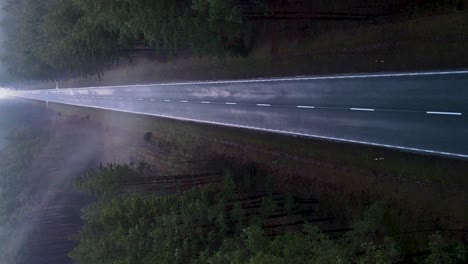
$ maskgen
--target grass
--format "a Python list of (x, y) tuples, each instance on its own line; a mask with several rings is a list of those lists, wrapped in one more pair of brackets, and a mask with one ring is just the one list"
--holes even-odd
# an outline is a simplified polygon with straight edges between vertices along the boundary
[(359, 215), (370, 202), (380, 200), (390, 200), (396, 217), (393, 223), (400, 230), (412, 231), (433, 228), (436, 222), (439, 229), (466, 229), (468, 222), (468, 212), (466, 208), (468, 197), (466, 186), (468, 186), (468, 161), (418, 155), (386, 149), (353, 144), (349, 144), (255, 132), (241, 129), (190, 123), (159, 118), (54, 104), (49, 104), (55, 111), (60, 112), (65, 116), (90, 116), (91, 122), (97, 122), (113, 131), (125, 130), (132, 134), (141, 135), (141, 142), (145, 133), (152, 132), (152, 140), (145, 143), (146, 148), (165, 148), (167, 155), (184, 157), (189, 160), (207, 160), (219, 157), (254, 166), (272, 176), (276, 187), (284, 191), (292, 191), (302, 196), (318, 198), (326, 203), (325, 207), (345, 221)]
[(290, 34), (291, 28), (284, 26), (279, 29), (275, 40), (276, 52), (272, 54), (272, 41), (267, 32), (259, 32), (259, 39), (248, 58), (229, 57), (225, 59), (189, 57), (174, 58), (166, 62), (162, 62), (138, 59), (131, 63), (125, 62), (109, 69), (101, 80), (94, 78), (77, 78), (60, 82), (60, 87), (72, 87), (98, 85), (130, 84), (182, 80), (229, 79), (322, 74), (391, 71), (413, 71), (468, 67), (468, 38), (466, 34), (468, 30), (468, 17), (466, 13), (454, 12), (449, 14), (428, 16), (420, 16), (406, 20), (388, 21), (384, 23), (364, 23), (352, 25), (336, 25), (329, 30), (323, 31), (319, 26), (310, 28), (310, 34)]

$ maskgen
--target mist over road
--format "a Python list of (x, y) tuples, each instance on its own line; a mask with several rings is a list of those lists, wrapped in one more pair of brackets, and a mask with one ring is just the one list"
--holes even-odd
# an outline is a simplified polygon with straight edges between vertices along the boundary
[(244, 80), (158, 84), (27, 91), (17, 92), (16, 96), (37, 100), (141, 114), (191, 121), (245, 128), (280, 133), (393, 148), (408, 151), (468, 159), (468, 71), (460, 71), (347, 75)]

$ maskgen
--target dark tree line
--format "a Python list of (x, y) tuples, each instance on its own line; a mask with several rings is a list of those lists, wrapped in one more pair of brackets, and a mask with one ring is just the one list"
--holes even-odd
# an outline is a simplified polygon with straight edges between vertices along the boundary
[[(129, 166), (113, 166), (100, 168), (77, 179), (77, 188), (95, 195), (98, 201), (83, 210), (83, 218), (86, 222), (77, 238), (79, 245), (69, 255), (77, 263), (224, 263), (397, 263), (403, 261), (422, 263), (462, 263), (468, 259), (468, 246), (458, 243), (450, 244), (438, 233), (429, 238), (428, 250), (417, 255), (409, 256), (402, 245), (396, 240), (382, 233), (381, 228), (386, 219), (386, 205), (377, 203), (369, 207), (362, 217), (346, 228), (324, 230), (331, 218), (318, 214), (316, 210), (317, 201), (313, 199), (300, 199), (289, 194), (273, 192), (268, 177), (262, 185), (247, 176), (227, 171), (219, 182), (201, 185), (193, 184), (192, 189), (184, 191), (176, 190), (161, 195), (145, 193), (128, 194), (121, 191), (132, 185), (132, 180), (148, 182), (147, 177), (140, 177), (141, 167), (136, 169)], [(190, 175), (185, 175), (185, 180), (190, 181)]]
[(197, 55), (221, 56), (228, 53), (235, 55), (245, 55), (249, 45), (248, 41), (251, 35), (249, 24), (244, 22), (240, 13), (233, 1), (179, 0), (160, 0), (156, 1), (140, 0), (135, 1), (47, 0), (43, 1), (27, 0), (9, 1), (4, 7), (7, 17), (3, 22), (7, 35), (7, 40), (4, 44), (5, 50), (2, 60), (8, 67), (9, 74), (17, 78), (36, 79), (52, 79), (71, 72), (85, 74), (102, 74), (103, 68), (113, 63), (137, 46), (142, 44), (152, 48), (156, 54), (175, 55), (182, 51), (188, 51)]
[(200, 56), (247, 56), (256, 35), (256, 29), (269, 21), (295, 20), (318, 21), (363, 21), (408, 10), (413, 13), (417, 10), (465, 9), (466, 0), (412, 0), (408, 1), (394, 0), (387, 0), (377, 4), (372, 1), (348, 1), (340, 0), (331, 2), (322, 0), (313, 1), (303, 0), (125, 0), (121, 1), (107, 0), (7, 0), (3, 7), (6, 14), (3, 23), (6, 33), (6, 38), (2, 60), (7, 67), (7, 74), (14, 79), (55, 79), (71, 74), (94, 75), (102, 75), (105, 68), (137, 50), (150, 50), (159, 56), (165, 58), (183, 53)]

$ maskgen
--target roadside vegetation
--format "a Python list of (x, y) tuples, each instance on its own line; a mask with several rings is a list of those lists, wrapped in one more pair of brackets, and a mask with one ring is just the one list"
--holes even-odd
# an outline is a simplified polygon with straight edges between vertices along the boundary
[(25, 218), (25, 213), (32, 205), (37, 194), (33, 177), (30, 177), (29, 165), (34, 158), (45, 144), (46, 140), (38, 134), (25, 127), (15, 127), (8, 135), (9, 146), (0, 152), (0, 242), (1, 246), (0, 255), (3, 263), (24, 263), (28, 249), (23, 244), (30, 230), (24, 226)]
[[(8, 110), (16, 110), (9, 120), (5, 117), (2, 124), (14, 127), (12, 135), (18, 141), (2, 150), (1, 187), (11, 184), (25, 184), (2, 192), (2, 208), (11, 208), (8, 215), (3, 213), (1, 226), (2, 260), (21, 263), (18, 257), (24, 257), (23, 263), (72, 263), (67, 254), (77, 263), (153, 263), (158, 260), (162, 263), (288, 263), (292, 260), (298, 263), (328, 263), (331, 255), (337, 263), (394, 263), (400, 261), (423, 263), (465, 263), (467, 257), (466, 162), (404, 153), (376, 148), (271, 135), (236, 129), (201, 125), (121, 113), (72, 107), (50, 103), (49, 107), (20, 104)], [(31, 136), (40, 136), (37, 152), (29, 144)], [(103, 166), (95, 164), (108, 154), (107, 160), (119, 162)], [(85, 195), (72, 190), (71, 182), (76, 177), (75, 184)], [(19, 120), (28, 120), (22, 125), (12, 125)], [(17, 202), (27, 201), (22, 208)], [(18, 148), (27, 143), (28, 149)], [(87, 173), (88, 168), (96, 168)]]
[[(8, 1), (3, 7), (7, 15), (3, 22), (7, 35), (2, 59), (8, 69), (6, 79), (61, 80), (81, 75), (102, 77), (105, 71), (117, 64), (140, 57), (149, 58), (153, 67), (163, 69), (158, 76), (163, 79), (238, 78), (292, 74), (305, 74), (350, 71), (354, 68), (363, 71), (387, 69), (398, 70), (467, 66), (461, 54), (457, 57), (444, 50), (437, 40), (441, 38), (453, 53), (463, 53), (466, 40), (460, 32), (466, 32), (466, 0), (414, 0), (410, 1), (390, 0), (382, 1), (377, 4), (372, 1), (335, 1), (332, 5), (327, 1), (285, 1), (273, 0), (237, 1), (233, 0), (129, 1), (48, 0), (39, 2), (32, 0)], [(157, 70), (152, 73), (136, 73), (126, 77), (132, 81), (151, 81)], [(427, 21), (425, 28), (417, 27), (420, 16)], [(414, 56), (419, 63), (405, 62), (406, 55)], [(436, 24), (429, 22), (433, 19), (440, 20), (444, 25), (443, 30)], [(170, 73), (175, 67), (180, 69), (168, 77), (164, 72)], [(443, 13), (456, 19), (439, 17)], [(394, 50), (402, 50), (404, 54), (397, 54)], [(347, 67), (339, 68), (344, 62)]]
[[(94, 153), (97, 143), (87, 144), (90, 140), (86, 134), (75, 127), (70, 128), (70, 124), (60, 124), (60, 120), (54, 117), (52, 112), (44, 107), (15, 100), (8, 100), (2, 99), (0, 103), (0, 134), (5, 140), (5, 144), (0, 150), (0, 263), (5, 264), (22, 264), (39, 263), (62, 264), (70, 263), (66, 255), (76, 244), (69, 237), (78, 231), (82, 223), (79, 217), (80, 209), (90, 199), (73, 190), (73, 177), (83, 170), (87, 171), (96, 157)], [(87, 129), (86, 126), (80, 126), (80, 130)], [(73, 151), (73, 155), (67, 154)], [(86, 150), (90, 146), (94, 147)]]
[(0, 104), (0, 129), (5, 138), (6, 145), (0, 152), (0, 259), (5, 263), (25, 263), (27, 248), (21, 248), (26, 239), (27, 234), (31, 231), (24, 226), (26, 212), (32, 205), (36, 197), (39, 183), (35, 182), (34, 178), (30, 175), (30, 164), (39, 153), (42, 148), (47, 144), (47, 137), (43, 130), (38, 129), (34, 130), (25, 122), (33, 122), (34, 113), (27, 109), (23, 109), (10, 102), (1, 101)]
[(267, 133), (261, 133), (240, 129), (189, 123), (159, 118), (55, 104), (49, 104), (55, 111), (60, 112), (65, 116), (89, 116), (91, 122), (99, 123), (115, 131), (123, 130), (130, 134), (138, 134), (141, 141), (146, 133), (151, 132), (153, 138), (135, 152), (140, 154), (135, 162), (142, 160), (156, 162), (145, 150), (149, 148), (164, 150), (165, 156), (174, 157), (170, 162), (175, 168), (191, 159), (195, 164), (224, 157), (246, 164), (252, 163), (265, 170), (274, 178), (273, 184), (299, 196), (313, 194), (323, 202), (328, 204), (327, 208), (347, 221), (361, 214), (370, 201), (385, 199), (391, 200), (395, 206), (393, 210), (399, 218), (398, 223), (408, 230), (442, 229), (447, 230), (466, 230), (468, 221), (466, 206), (468, 199), (468, 179), (465, 173), (468, 169), (467, 161), (406, 153), (398, 151), (359, 145), (323, 141), (297, 137), (291, 137)]
[[(463, 263), (468, 260), (468, 246), (457, 242), (449, 242), (438, 233), (428, 234), (427, 250), (413, 253), (396, 239), (387, 234), (386, 225), (387, 217), (387, 204), (376, 203), (369, 206), (364, 213), (346, 228), (334, 226), (330, 216), (321, 215), (317, 208), (321, 203), (313, 198), (303, 199), (273, 190), (270, 178), (252, 174), (247, 171), (224, 171), (217, 183), (200, 183), (187, 176), (185, 180), (192, 183), (192, 187), (185, 191), (175, 190), (162, 194), (142, 194), (132, 187), (133, 194), (125, 191), (137, 182), (150, 177), (145, 171), (145, 163), (136, 168), (125, 165), (111, 165), (97, 169), (77, 179), (76, 184), (79, 189), (95, 195), (98, 201), (82, 211), (85, 224), (77, 238), (81, 244), (69, 254), (76, 263), (218, 263), (394, 263), (401, 261), (415, 261), (419, 263)], [(152, 176), (154, 180), (162, 177)]]

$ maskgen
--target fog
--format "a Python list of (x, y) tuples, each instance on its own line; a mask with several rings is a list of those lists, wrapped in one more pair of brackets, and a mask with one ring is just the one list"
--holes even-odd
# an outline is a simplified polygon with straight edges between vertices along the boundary
[[(100, 154), (102, 134), (96, 133), (82, 129), (78, 129), (79, 123), (71, 127), (60, 124), (61, 120), (57, 119), (44, 108), (0, 99), (0, 197), (12, 201), (11, 199), (21, 201), (21, 208), (16, 207), (13, 213), (4, 213), (7, 205), (2, 199), (0, 206), (1, 219), (0, 226), (0, 260), (1, 264), (18, 263), (58, 263), (62, 264), (71, 263), (66, 254), (75, 246), (75, 242), (70, 240), (70, 236), (77, 233), (81, 225), (80, 214), (80, 208), (86, 205), (90, 198), (73, 190), (73, 180), (76, 175), (86, 172), (90, 168), (94, 167), (100, 159)], [(9, 165), (9, 158), (15, 151), (17, 139), (12, 139), (8, 136), (13, 128), (22, 127), (38, 128), (44, 129), (44, 125), (53, 129), (46, 128), (47, 136), (38, 149), (34, 149), (35, 156), (29, 158), (26, 169), (16, 173), (17, 168)], [(16, 195), (8, 191), (7, 188), (15, 188), (15, 176), (30, 179), (21, 184)], [(27, 259), (17, 259), (28, 255)], [(64, 155), (64, 153), (73, 153), (73, 155)]]
[[(4, 23), (4, 13), (3, 9), (4, 3), (6, 0), (0, 0), (0, 57), (3, 56), (4, 50), (3, 51), (4, 33), (4, 27), (6, 26)], [(0, 78), (4, 75), (4, 66), (2, 61), (0, 59)], [(4, 80), (2, 80), (0, 79), (0, 83)]]

